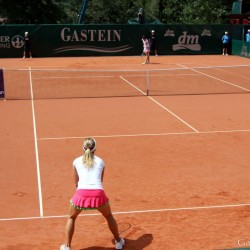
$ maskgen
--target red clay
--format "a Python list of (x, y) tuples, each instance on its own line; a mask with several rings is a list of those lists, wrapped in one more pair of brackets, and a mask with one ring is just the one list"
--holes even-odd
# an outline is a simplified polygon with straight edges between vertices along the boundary
[[(222, 94), (220, 95), (195, 95), (103, 98), (34, 100), (34, 106), (37, 137), (38, 156), (35, 151), (32, 105), (31, 100), (8, 101), (0, 101), (0, 111), (2, 118), (0, 125), (1, 145), (0, 157), (1, 169), (0, 186), (2, 199), (0, 205), (0, 249), (7, 250), (38, 250), (42, 249), (51, 250), (58, 249), (63, 242), (68, 202), (74, 191), (74, 184), (72, 180), (72, 160), (82, 153), (81, 146), (84, 136), (94, 136), (97, 141), (97, 154), (105, 159), (106, 167), (104, 186), (121, 231), (127, 242), (125, 249), (176, 250), (224, 249), (246, 247), (250, 243), (249, 228), (250, 221), (249, 210), (249, 169), (250, 155), (248, 151), (250, 144), (249, 94)], [(135, 69), (154, 68), (176, 68), (180, 64), (188, 67), (248, 64), (249, 60), (238, 57), (207, 56), (151, 57), (152, 65), (141, 65), (141, 57), (68, 58), (1, 59), (0, 67), (33, 68)], [(103, 218), (94, 211), (78, 218), (72, 249), (85, 250), (113, 249), (112, 237)], [(232, 82), (249, 90), (249, 72), (240, 71), (231, 76), (229, 71), (210, 70), (201, 72), (217, 78), (216, 84), (229, 85), (220, 81)], [(14, 91), (30, 93), (30, 86), (23, 92), (22, 83), (29, 84), (29, 78), (24, 78), (19, 81), (13, 77), (7, 76), (12, 83), (8, 86), (9, 95)], [(40, 211), (38, 184), (37, 166), (40, 171), (42, 206)], [(202, 82), (211, 82), (211, 78), (203, 75)], [(186, 78), (192, 82), (191, 75)]]

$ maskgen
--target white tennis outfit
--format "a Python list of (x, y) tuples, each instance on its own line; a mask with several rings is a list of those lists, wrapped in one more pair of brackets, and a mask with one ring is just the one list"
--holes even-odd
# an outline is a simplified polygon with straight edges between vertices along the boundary
[(75, 193), (70, 202), (73, 207), (81, 210), (96, 209), (103, 206), (108, 203), (109, 200), (105, 193), (103, 189), (102, 179), (102, 175), (104, 168), (104, 161), (100, 158), (98, 156), (94, 156), (94, 163), (92, 167), (88, 168), (84, 165), (83, 160), (83, 156), (77, 158), (73, 161), (73, 165), (76, 170), (78, 174), (79, 179), (77, 189)]
[(150, 52), (150, 44), (148, 39), (142, 39), (143, 45), (143, 52), (146, 53)]
[(98, 156), (94, 156), (94, 165), (90, 168), (85, 167), (84, 163), (83, 162), (83, 156), (80, 156), (73, 161), (73, 165), (75, 168), (78, 174), (79, 178), (78, 185), (78, 189), (102, 189), (103, 191), (103, 186), (101, 178), (102, 178), (102, 174), (105, 164), (104, 166), (104, 161), (99, 157)]

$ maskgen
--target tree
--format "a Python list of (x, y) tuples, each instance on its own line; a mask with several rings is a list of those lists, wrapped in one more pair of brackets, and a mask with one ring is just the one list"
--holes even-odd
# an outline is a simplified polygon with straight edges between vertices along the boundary
[(180, 17), (180, 21), (181, 23), (190, 24), (219, 24), (224, 22), (228, 22), (228, 16), (231, 10), (231, 4), (230, 6), (230, 10), (228, 5), (224, 5), (222, 0), (212, 1), (197, 0), (195, 1), (188, 1), (183, 7), (182, 16)]
[(17, 1), (15, 0), (1, 0), (0, 3), (1, 13), (2, 17), (6, 17), (9, 23), (14, 23), (18, 24), (23, 23), (27, 24), (34, 23), (58, 23), (64, 17), (64, 13), (62, 9), (59, 4), (59, 1), (47, 0), (38, 1), (28, 0)]
[[(126, 24), (129, 19), (137, 18), (138, 12), (140, 8), (144, 8), (146, 20), (159, 19), (162, 23), (169, 24), (197, 24), (228, 23), (228, 15), (230, 14), (234, 0), (193, 0), (191, 1), (185, 0), (117, 0), (113, 1), (107, 0), (90, 0), (84, 18), (84, 23), (88, 24), (92, 23), (99, 24), (107, 23), (116, 24)], [(7, 17), (10, 23), (76, 23), (82, 1), (80, 0), (43, 0), (39, 1), (29, 0), (15, 1), (17, 0), (0, 0), (1, 17)]]
[(175, 0), (161, 0), (159, 4), (160, 5), (160, 9), (159, 18), (162, 23), (171, 24), (178, 24), (182, 21), (181, 20), (183, 9), (187, 1), (188, 0), (181, 0), (183, 1)]
[(144, 7), (140, 2), (142, 1), (120, 0), (113, 1), (107, 0), (100, 0), (98, 1), (89, 1), (89, 5), (88, 8), (86, 12), (85, 23), (107, 23), (122, 24), (126, 24), (128, 20), (137, 16), (139, 9), (139, 8)]

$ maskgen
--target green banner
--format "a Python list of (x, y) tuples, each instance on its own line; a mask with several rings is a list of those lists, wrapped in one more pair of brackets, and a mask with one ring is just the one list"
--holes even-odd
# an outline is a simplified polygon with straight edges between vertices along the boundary
[(233, 54), (241, 56), (250, 58), (250, 43), (245, 42), (237, 40), (233, 40), (233, 44), (232, 49)]
[(220, 54), (222, 50), (221, 38), (225, 30), (230, 31), (230, 25), (173, 25), (151, 24), (143, 25), (140, 24), (136, 25), (4, 25), (0, 26), (0, 57), (22, 57), (24, 46), (23, 38), (26, 31), (28, 31), (31, 38), (32, 48), (32, 53), (33, 57), (56, 57), (79, 56), (89, 56), (140, 55), (142, 51), (142, 35), (150, 36), (151, 30), (154, 29), (157, 37), (158, 51), (159, 55), (189, 55), (212, 54)]

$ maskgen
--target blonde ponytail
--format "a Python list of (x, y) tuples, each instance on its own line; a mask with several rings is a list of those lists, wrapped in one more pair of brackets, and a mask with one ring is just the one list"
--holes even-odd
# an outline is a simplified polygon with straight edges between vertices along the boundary
[(84, 140), (83, 147), (84, 152), (83, 159), (83, 163), (87, 168), (91, 168), (94, 164), (94, 152), (96, 148), (96, 141), (92, 138), (87, 138)]

